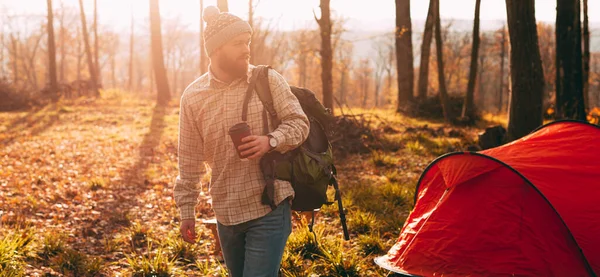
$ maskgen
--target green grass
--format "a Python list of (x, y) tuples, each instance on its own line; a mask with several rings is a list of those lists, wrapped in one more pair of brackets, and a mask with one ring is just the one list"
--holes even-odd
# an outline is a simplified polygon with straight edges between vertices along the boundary
[(93, 276), (99, 273), (102, 267), (102, 261), (96, 258), (91, 259), (85, 254), (75, 250), (71, 249), (66, 249), (53, 259), (53, 263), (62, 274), (70, 273), (74, 276)]
[(307, 226), (303, 224), (299, 224), (296, 228), (294, 232), (289, 236), (286, 248), (289, 252), (298, 254), (304, 259), (314, 259), (318, 256), (323, 255), (323, 249), (320, 242), (324, 236), (322, 226), (316, 226), (313, 228), (314, 234), (310, 232)]
[(385, 253), (384, 243), (382, 243), (380, 234), (377, 232), (372, 233), (364, 235), (360, 235), (358, 238), (357, 244), (360, 250), (360, 252), (367, 256), (374, 254), (381, 254)]
[(0, 241), (0, 276), (11, 276), (17, 277), (24, 276), (23, 271), (25, 264), (25, 259), (29, 251), (28, 247), (33, 240), (33, 231), (30, 229), (26, 229), (19, 231), (12, 231), (6, 234), (2, 234), (5, 236)]
[(360, 234), (365, 234), (371, 232), (378, 224), (376, 216), (372, 213), (359, 211), (355, 211), (349, 214), (348, 226), (349, 230), (353, 233)]
[(374, 165), (378, 167), (396, 167), (398, 163), (398, 159), (390, 155), (384, 153), (380, 151), (375, 151), (372, 153), (372, 157), (371, 159)]
[(104, 189), (108, 187), (109, 182), (107, 179), (103, 178), (92, 178), (87, 182), (88, 186), (91, 191), (96, 191)]
[(329, 243), (328, 251), (325, 251), (322, 257), (322, 260), (314, 266), (315, 271), (323, 272), (322, 276), (340, 276), (353, 277), (364, 276), (361, 271), (361, 259), (356, 255), (347, 253), (344, 251), (343, 242), (340, 240), (331, 240)]
[(152, 242), (148, 242), (147, 251), (144, 253), (138, 253), (126, 254), (126, 260), (129, 267), (128, 273), (135, 277), (144, 277), (148, 276), (159, 277), (168, 277), (173, 275), (179, 273), (179, 269), (176, 267), (175, 258), (170, 258), (167, 250), (160, 246), (154, 250)]
[(196, 244), (191, 244), (184, 241), (179, 235), (177, 226), (174, 226), (173, 230), (167, 237), (163, 243), (168, 253), (178, 261), (184, 264), (192, 264), (197, 263), (197, 258), (204, 254), (203, 251), (208, 251), (208, 249), (203, 249), (202, 245)]
[(149, 227), (138, 222), (134, 222), (128, 229), (130, 238), (130, 241), (133, 248), (139, 248), (143, 247), (149, 242), (149, 238), (150, 232)]
[(38, 255), (43, 259), (48, 259), (56, 256), (61, 253), (65, 251), (66, 247), (66, 235), (63, 233), (55, 231), (51, 231), (46, 233), (46, 234), (43, 238), (41, 251)]
[(228, 274), (225, 266), (219, 262), (206, 259), (204, 260), (197, 260), (194, 265), (193, 269), (195, 274), (199, 274), (199, 276), (228, 276)]

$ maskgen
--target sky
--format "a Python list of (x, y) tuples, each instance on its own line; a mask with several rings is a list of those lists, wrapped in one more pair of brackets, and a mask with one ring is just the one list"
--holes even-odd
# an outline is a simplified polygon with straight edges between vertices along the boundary
[[(331, 0), (332, 15), (352, 19), (349, 28), (367, 30), (379, 30), (394, 26), (394, 0)], [(275, 20), (279, 28), (288, 30), (303, 28), (310, 26), (314, 27), (313, 10), (319, 15), (319, 0), (253, 0), (259, 2), (256, 8), (256, 15)], [(118, 30), (126, 30), (130, 23), (130, 17), (132, 12), (137, 21), (143, 20), (148, 17), (148, 0), (98, 0), (99, 23), (115, 27)], [(198, 18), (200, 13), (199, 0), (161, 0), (160, 4), (162, 17), (177, 18), (191, 30), (199, 30)], [(475, 0), (440, 0), (441, 10), (442, 19), (463, 19), (472, 20)], [(19, 14), (24, 12), (38, 14), (45, 14), (46, 8), (46, 0), (0, 0), (0, 14)], [(505, 0), (482, 0), (481, 9), (481, 20), (506, 20)], [(536, 0), (536, 19), (540, 21), (555, 22), (555, 14), (556, 0)], [(411, 5), (411, 16), (413, 20), (422, 20), (426, 18), (429, 0), (412, 0)], [(248, 0), (229, 0), (230, 12), (247, 19), (248, 5)], [(600, 16), (600, 1), (589, 1), (589, 18), (593, 21)], [(93, 0), (83, 0), (87, 14), (93, 9)], [(79, 0), (62, 0), (64, 5), (77, 7)], [(215, 5), (217, 0), (204, 0), (204, 5)], [(60, 6), (61, 0), (53, 0), (55, 8)]]

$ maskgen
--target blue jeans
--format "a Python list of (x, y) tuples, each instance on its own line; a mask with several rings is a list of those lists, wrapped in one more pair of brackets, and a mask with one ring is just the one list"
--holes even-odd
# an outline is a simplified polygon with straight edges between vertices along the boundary
[(225, 262), (231, 277), (277, 277), (284, 249), (288, 238), (291, 232), (291, 207), (288, 200), (283, 200), (278, 207), (263, 217), (246, 222), (237, 225), (227, 226), (217, 223), (217, 228)]

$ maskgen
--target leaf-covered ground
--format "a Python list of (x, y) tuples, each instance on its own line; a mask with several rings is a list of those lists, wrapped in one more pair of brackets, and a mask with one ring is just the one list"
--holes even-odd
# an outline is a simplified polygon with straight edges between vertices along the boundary
[[(178, 233), (178, 213), (172, 197), (172, 186), (177, 173), (177, 148), (178, 106), (156, 108), (152, 102), (114, 96), (110, 99), (82, 100), (72, 103), (62, 102), (33, 110), (0, 114), (0, 276), (226, 276), (223, 266), (213, 256), (213, 240), (210, 230), (198, 222), (199, 243), (195, 245), (184, 244)], [(394, 243), (411, 208), (414, 188), (420, 174), (431, 160), (444, 153), (464, 149), (478, 129), (454, 129), (438, 123), (406, 118), (387, 110), (353, 110), (353, 114), (368, 114), (373, 119), (366, 124), (378, 134), (372, 152), (364, 154), (335, 153), (352, 238), (350, 242), (343, 241), (336, 207), (326, 207), (317, 215), (316, 241), (300, 220), (296, 221), (282, 264), (282, 276), (385, 276), (390, 273), (374, 265), (373, 258), (383, 253)], [(212, 218), (207, 196), (203, 193), (196, 213), (203, 218)]]

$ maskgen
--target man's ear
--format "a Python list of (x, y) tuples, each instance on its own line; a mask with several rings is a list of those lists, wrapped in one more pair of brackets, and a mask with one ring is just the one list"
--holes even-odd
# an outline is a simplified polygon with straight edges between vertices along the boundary
[(222, 47), (218, 47), (220, 48), (215, 49), (211, 54), (209, 57), (210, 59), (214, 59), (218, 57), (219, 56), (222, 49)]

